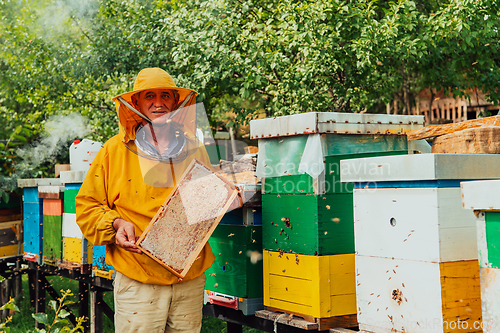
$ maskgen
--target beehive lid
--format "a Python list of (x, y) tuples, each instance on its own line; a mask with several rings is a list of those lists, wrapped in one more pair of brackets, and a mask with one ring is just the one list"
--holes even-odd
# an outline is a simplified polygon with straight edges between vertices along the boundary
[(486, 180), (484, 181), (478, 181), (462, 182), (461, 185), (463, 208), (467, 209), (491, 211), (500, 210), (500, 180)]
[(59, 178), (33, 178), (31, 179), (18, 179), (17, 184), (18, 182), (18, 187), (22, 188), (27, 187), (48, 186), (60, 186), (61, 182)]
[(301, 114), (286, 116), (253, 120), (250, 123), (250, 139), (268, 138), (307, 134), (323, 133), (340, 134), (381, 134), (402, 135), (410, 131), (418, 129), (424, 126), (424, 116), (418, 116), (371, 114), (324, 112), (310, 112)]
[(416, 154), (412, 155), (407, 155), (389, 156), (355, 159), (341, 160), (341, 182), (369, 182), (402, 181), (445, 180), (458, 180), (491, 179), (500, 178), (500, 155), (488, 154)]
[(38, 194), (39, 198), (52, 199), (58, 199), (62, 198), (62, 194), (64, 191), (64, 186), (54, 185), (39, 185), (38, 188)]
[(77, 170), (75, 171), (61, 171), (60, 174), (61, 184), (76, 183), (83, 183), (84, 180), (87, 172), (82, 170)]

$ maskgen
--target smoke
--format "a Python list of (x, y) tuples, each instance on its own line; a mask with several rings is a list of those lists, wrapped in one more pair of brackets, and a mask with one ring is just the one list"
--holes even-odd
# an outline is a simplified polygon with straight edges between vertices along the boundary
[(73, 113), (65, 116), (59, 115), (53, 116), (47, 120), (42, 138), (37, 144), (17, 150), (17, 155), (23, 160), (18, 165), (16, 169), (20, 172), (23, 170), (33, 170), (49, 159), (56, 156), (62, 146), (66, 147), (68, 141), (77, 137), (84, 137), (88, 132), (86, 118), (77, 113)]
[(0, 201), (9, 199), (7, 194), (17, 189), (17, 180), (25, 178), (33, 178), (38, 167), (43, 163), (61, 153), (60, 149), (66, 149), (70, 140), (79, 137), (85, 136), (88, 132), (86, 119), (78, 113), (73, 113), (65, 116), (59, 115), (50, 117), (46, 122), (44, 131), (41, 140), (36, 143), (17, 150), (16, 154), (23, 160), (20, 163), (16, 164), (14, 172), (11, 176), (0, 175)]
[(57, 0), (49, 2), (48, 6), (37, 8), (38, 22), (42, 29), (41, 33), (46, 37), (55, 38), (59, 38), (67, 33), (67, 23), (68, 23), (78, 29), (86, 29), (92, 18), (98, 9), (99, 5), (98, 1), (88, 0), (84, 1), (78, 0)]

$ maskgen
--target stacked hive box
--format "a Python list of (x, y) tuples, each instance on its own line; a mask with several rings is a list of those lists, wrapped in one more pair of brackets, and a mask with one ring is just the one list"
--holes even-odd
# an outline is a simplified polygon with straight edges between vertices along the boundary
[(38, 186), (60, 186), (60, 180), (47, 178), (43, 179), (18, 179), (18, 186), (23, 189), (23, 239), (24, 253), (23, 255), (26, 260), (42, 264), (43, 250), (43, 198), (39, 198), (38, 190)]
[[(258, 204), (253, 203), (229, 212), (222, 218), (217, 227), (209, 239), (209, 243), (215, 256), (215, 262), (206, 272), (207, 279), (205, 287), (206, 291), (205, 302), (220, 305), (242, 311), (244, 315), (253, 315), (255, 311), (263, 309), (262, 270), (262, 223), (260, 207), (260, 199)], [(260, 192), (260, 185), (252, 185), (254, 191)]]
[(39, 198), (44, 201), (42, 205), (43, 209), (43, 263), (56, 266), (62, 261), (62, 224), (63, 202), (63, 193), (64, 189), (57, 185), (53, 185), (51, 186), (38, 186), (38, 192)]
[(64, 212), (62, 222), (62, 226), (63, 260), (60, 266), (73, 269), (78, 268), (84, 273), (90, 272), (90, 266), (92, 263), (92, 246), (83, 235), (79, 227), (76, 222), (76, 211), (75, 200), (84, 178), (85, 173), (81, 171), (61, 171), (61, 183), (64, 184)]
[(4, 259), (5, 258), (15, 257), (23, 254), (22, 242), (21, 241), (22, 228), (21, 201), (17, 200), (19, 197), (11, 195), (9, 202), (0, 203), (0, 258)]
[(483, 181), (465, 182), (461, 183), (462, 190), (463, 206), (466, 209), (473, 209), (477, 217), (476, 220), (478, 247), (478, 255), (480, 270), (480, 280), (482, 307), (482, 324), (483, 332), (488, 333), (496, 333), (500, 331), (500, 305), (498, 295), (500, 295), (500, 188), (500, 180)]
[(500, 156), (490, 155), (419, 154), (415, 155), (379, 157), (341, 161), (342, 181), (355, 182), (354, 197), (354, 209), (356, 244), (356, 267), (358, 320), (360, 329), (372, 332), (453, 332), (468, 327), (466, 332), (480, 332), (481, 316), (479, 280), (479, 269), (477, 259), (475, 218), (472, 212), (461, 209), (460, 180), (467, 179), (500, 177)]
[(319, 328), (356, 326), (356, 307), (354, 257), (354, 236), (352, 194), (352, 184), (340, 184), (340, 161), (344, 159), (392, 154), (407, 154), (408, 148), (405, 132), (422, 126), (423, 118), (419, 116), (399, 116), (323, 113), (309, 113), (298, 115), (251, 121), (251, 137), (259, 140), (258, 176), (263, 178), (263, 195), (262, 200), (263, 220), (264, 272), (264, 305), (273, 310), (298, 314), (319, 323)]
[(112, 280), (114, 279), (116, 273), (115, 268), (111, 266), (106, 264), (105, 259), (106, 249), (106, 245), (102, 245), (98, 246), (93, 244), (92, 251), (92, 275), (95, 277), (100, 277)]

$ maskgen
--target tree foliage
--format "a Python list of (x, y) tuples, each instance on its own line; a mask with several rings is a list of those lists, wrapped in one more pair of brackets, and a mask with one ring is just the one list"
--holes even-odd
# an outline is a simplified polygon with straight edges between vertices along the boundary
[(36, 142), (49, 118), (54, 115), (78, 112), (87, 118), (92, 138), (102, 142), (117, 133), (117, 120), (111, 97), (131, 89), (134, 77), (141, 68), (154, 66), (164, 68), (176, 79), (178, 85), (197, 90), (214, 123), (230, 111), (235, 116), (228, 126), (242, 125), (261, 111), (272, 116), (314, 111), (361, 112), (381, 112), (387, 103), (395, 99), (408, 111), (420, 91), (424, 88), (447, 91), (456, 96), (464, 96), (473, 88), (481, 89), (495, 104), (500, 98), (497, 84), (500, 78), (498, 2), (490, 0), (480, 1), (460, 0), (414, 2), (409, 0), (390, 1), (290, 0), (139, 0), (128, 1), (108, 0), (91, 0), (87, 1), (53, 0), (16, 1), (0, 0), (0, 140), (5, 140), (0, 148), (0, 171), (8, 175), (16, 158), (16, 144)]

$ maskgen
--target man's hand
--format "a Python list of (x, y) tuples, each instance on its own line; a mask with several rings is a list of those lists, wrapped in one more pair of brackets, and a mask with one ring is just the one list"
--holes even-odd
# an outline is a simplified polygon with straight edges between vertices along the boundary
[(122, 219), (118, 218), (113, 221), (113, 227), (117, 232), (115, 237), (115, 241), (117, 245), (123, 248), (128, 251), (136, 253), (141, 254), (142, 252), (135, 243), (138, 238), (135, 237), (135, 228), (133, 224)]

